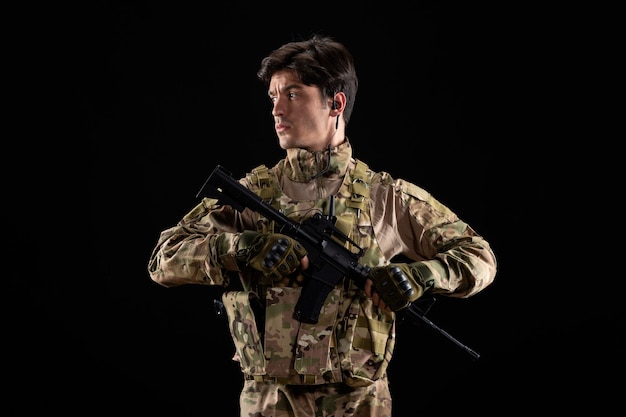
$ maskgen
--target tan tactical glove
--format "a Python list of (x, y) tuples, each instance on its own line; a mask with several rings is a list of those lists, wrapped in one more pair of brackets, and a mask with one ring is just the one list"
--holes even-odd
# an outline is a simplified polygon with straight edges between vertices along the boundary
[(391, 264), (386, 266), (373, 268), (368, 277), (373, 281), (373, 287), (383, 300), (393, 311), (397, 311), (407, 307), (411, 303), (423, 295), (424, 289), (423, 282), (426, 282), (427, 275), (431, 275), (429, 269), (424, 265), (419, 262), (409, 264), (403, 263)]
[(253, 231), (245, 231), (241, 233), (238, 243), (236, 256), (238, 261), (256, 270), (260, 271), (266, 276), (275, 281), (279, 280), (295, 271), (300, 265), (300, 261), (307, 253), (304, 247), (297, 241), (285, 235), (276, 233), (264, 233)]

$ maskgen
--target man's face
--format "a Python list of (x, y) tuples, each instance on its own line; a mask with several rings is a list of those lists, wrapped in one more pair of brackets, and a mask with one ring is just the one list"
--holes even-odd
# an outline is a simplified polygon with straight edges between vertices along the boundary
[(335, 123), (335, 117), (331, 115), (330, 99), (327, 101), (322, 99), (322, 94), (318, 87), (303, 85), (291, 70), (280, 70), (273, 75), (270, 82), (268, 94), (273, 104), (272, 113), (280, 146), (284, 149), (299, 148), (315, 151), (322, 150), (328, 146), (332, 137), (336, 132)]

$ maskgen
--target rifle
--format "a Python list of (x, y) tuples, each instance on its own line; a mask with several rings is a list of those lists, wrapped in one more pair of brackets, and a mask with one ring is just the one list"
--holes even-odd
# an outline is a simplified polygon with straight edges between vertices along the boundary
[[(307, 279), (295, 308), (294, 317), (304, 323), (316, 324), (325, 299), (343, 277), (347, 277), (353, 280), (362, 288), (372, 268), (358, 262), (365, 251), (335, 226), (334, 201), (332, 195), (328, 216), (317, 213), (300, 223), (294, 221), (272, 207), (269, 203), (234, 179), (229, 171), (218, 164), (196, 195), (196, 199), (206, 195), (217, 199), (220, 203), (229, 205), (241, 212), (246, 208), (253, 210), (279, 226), (277, 232), (295, 239), (305, 247), (309, 261), (309, 267), (303, 271)], [(479, 355), (426, 318), (423, 310), (411, 303), (407, 308), (397, 311), (401, 315), (407, 314), (412, 318), (420, 320), (477, 359)], [(346, 247), (347, 242), (352, 249)]]

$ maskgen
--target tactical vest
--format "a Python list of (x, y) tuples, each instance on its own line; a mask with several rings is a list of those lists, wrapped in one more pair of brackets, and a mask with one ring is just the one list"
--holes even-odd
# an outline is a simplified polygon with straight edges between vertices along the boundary
[[(301, 323), (292, 317), (301, 289), (296, 287), (258, 286), (255, 291), (228, 291), (222, 297), (229, 319), (229, 327), (236, 349), (235, 357), (247, 379), (299, 385), (320, 384), (344, 381), (351, 386), (363, 386), (384, 375), (395, 344), (395, 317), (392, 313), (376, 311), (371, 302), (349, 279), (329, 293), (316, 324)], [(382, 263), (383, 257), (373, 234), (368, 204), (370, 185), (367, 165), (359, 160), (348, 172), (335, 198), (336, 227), (365, 250), (360, 262), (372, 266)], [(247, 174), (252, 190), (275, 208), (287, 215), (294, 211), (300, 211), (299, 202), (292, 202), (283, 195), (273, 172), (262, 165)], [(266, 309), (255, 309), (263, 294)], [(264, 311), (264, 320), (259, 320), (259, 311)]]

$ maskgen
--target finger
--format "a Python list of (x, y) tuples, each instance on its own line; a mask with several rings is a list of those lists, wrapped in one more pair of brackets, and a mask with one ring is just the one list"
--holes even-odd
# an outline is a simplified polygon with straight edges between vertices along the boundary
[(374, 291), (372, 294), (371, 298), (374, 305), (378, 307), (382, 301), (382, 300), (378, 293)]
[(309, 266), (309, 260), (307, 255), (305, 255), (300, 261), (300, 267), (302, 270), (306, 270)]
[(373, 282), (370, 278), (366, 279), (364, 286), (364, 290), (366, 294), (367, 297), (372, 298), (372, 290)]
[(386, 304), (386, 302), (382, 299), (378, 293), (374, 291), (371, 297), (373, 304), (380, 309), (384, 310), (391, 311), (390, 307)]

